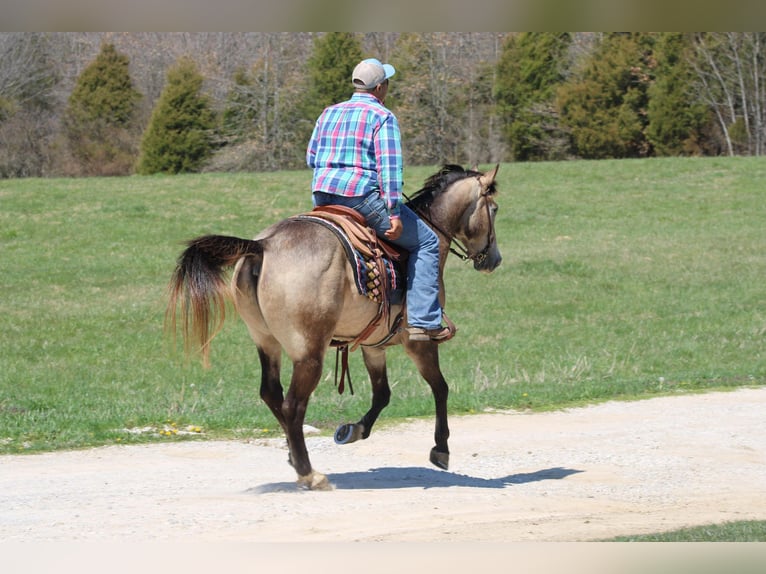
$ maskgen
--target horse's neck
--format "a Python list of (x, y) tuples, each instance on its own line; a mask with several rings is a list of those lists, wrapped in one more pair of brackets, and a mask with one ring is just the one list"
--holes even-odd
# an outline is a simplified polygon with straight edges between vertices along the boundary
[(444, 234), (448, 234), (451, 239), (462, 234), (462, 228), (469, 210), (472, 206), (475, 194), (473, 190), (472, 182), (468, 180), (461, 180), (453, 185), (448, 191), (444, 193), (433, 203), (431, 216), (434, 226), (439, 228)]

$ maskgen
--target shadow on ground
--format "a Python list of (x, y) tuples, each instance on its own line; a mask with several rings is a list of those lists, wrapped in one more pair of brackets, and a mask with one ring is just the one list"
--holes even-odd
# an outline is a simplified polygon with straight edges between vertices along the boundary
[[(350, 490), (367, 489), (372, 490), (410, 488), (421, 488), (425, 489), (449, 487), (488, 488), (501, 489), (514, 484), (522, 484), (547, 480), (559, 480), (584, 471), (559, 467), (545, 469), (530, 473), (520, 473), (498, 478), (482, 478), (419, 467), (384, 467), (363, 471), (329, 474), (328, 478), (336, 490)], [(252, 494), (299, 491), (296, 482), (280, 482), (278, 483), (269, 483), (248, 489), (246, 492)]]

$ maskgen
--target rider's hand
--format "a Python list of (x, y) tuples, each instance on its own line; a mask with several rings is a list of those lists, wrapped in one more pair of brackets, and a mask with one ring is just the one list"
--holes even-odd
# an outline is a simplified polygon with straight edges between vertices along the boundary
[(395, 240), (399, 238), (403, 230), (403, 225), (401, 219), (397, 217), (398, 218), (391, 218), (390, 221), (391, 227), (384, 234), (387, 239), (391, 240)]

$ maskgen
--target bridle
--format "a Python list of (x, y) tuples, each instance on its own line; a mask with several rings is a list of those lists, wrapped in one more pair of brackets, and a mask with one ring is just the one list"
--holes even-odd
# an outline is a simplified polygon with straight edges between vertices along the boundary
[[(467, 247), (455, 236), (446, 232), (439, 226), (434, 223), (430, 215), (430, 203), (427, 214), (419, 209), (416, 210), (417, 214), (421, 217), (432, 227), (449, 241), (449, 251), (464, 261), (470, 260), (477, 264), (481, 264), (486, 259), (492, 244), (495, 240), (495, 230), (493, 221), (490, 210), (489, 201), (484, 202), (488, 222), (487, 241), (486, 246), (480, 251), (472, 255), (469, 252)], [(490, 194), (488, 188), (479, 194), (479, 199), (485, 198)], [(478, 175), (477, 179), (481, 188), (481, 182)], [(409, 201), (411, 200), (404, 194), (405, 199)]]

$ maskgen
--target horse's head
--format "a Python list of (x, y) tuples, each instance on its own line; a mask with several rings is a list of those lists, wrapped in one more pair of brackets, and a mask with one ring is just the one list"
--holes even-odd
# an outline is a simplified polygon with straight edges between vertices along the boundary
[(464, 181), (471, 186), (468, 191), (468, 206), (464, 213), (460, 230), (456, 233), (456, 237), (462, 240), (466, 246), (467, 258), (473, 261), (475, 269), (488, 273), (493, 271), (500, 265), (502, 258), (497, 245), (497, 239), (495, 229), (495, 219), (498, 208), (495, 198), (497, 192), (495, 184), (496, 177), (499, 167), (499, 163), (494, 169), (485, 173), (478, 174), (473, 178), (468, 178)]
[[(456, 165), (446, 165), (438, 172), (426, 180), (424, 187), (420, 190), (408, 201), (408, 205), (421, 215), (438, 232), (445, 237), (451, 251), (463, 259), (473, 261), (475, 269), (489, 273), (498, 267), (502, 260), (497, 244), (495, 229), (495, 216), (498, 208), (495, 198), (496, 192), (495, 180), (499, 167), (499, 163), (494, 169), (485, 173), (474, 170), (466, 170)], [(457, 250), (452, 247), (453, 242)]]

